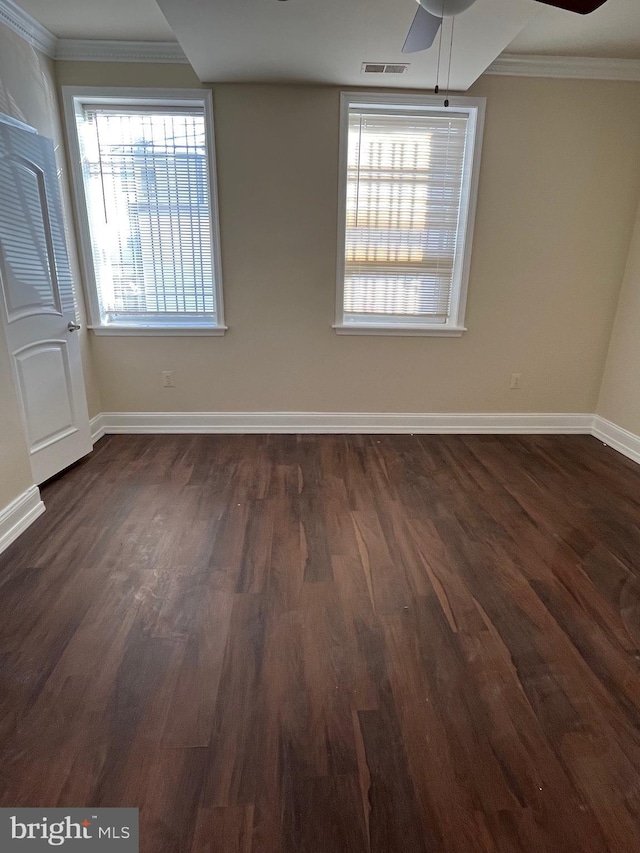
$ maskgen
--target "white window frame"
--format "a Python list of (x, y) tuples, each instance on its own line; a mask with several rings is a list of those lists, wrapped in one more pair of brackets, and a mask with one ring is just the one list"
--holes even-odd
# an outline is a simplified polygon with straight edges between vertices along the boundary
[[(336, 318), (333, 327), (337, 334), (350, 335), (439, 336), (459, 337), (467, 330), (464, 324), (478, 188), (486, 99), (450, 96), (450, 107), (443, 107), (443, 96), (410, 95), (345, 91), (341, 93), (340, 110), (339, 191)], [(435, 110), (444, 114), (448, 111), (468, 114), (468, 129), (460, 211), (459, 242), (454, 264), (450, 315), (446, 323), (431, 324), (419, 321), (411, 323), (401, 320), (396, 323), (390, 321), (358, 323), (345, 321), (344, 302), (347, 186), (349, 119), (349, 108), (368, 108), (383, 107), (386, 111)]]
[[(78, 228), (81, 265), (85, 280), (90, 320), (89, 328), (98, 335), (143, 336), (202, 336), (221, 335), (225, 334), (222, 276), (213, 107), (212, 91), (207, 89), (177, 89), (92, 87), (62, 86), (62, 93), (67, 141), (70, 159), (73, 194)], [(143, 319), (136, 323), (103, 323), (100, 310), (82, 168), (82, 159), (76, 119), (85, 104), (98, 104), (133, 107), (200, 107), (204, 110), (207, 157), (208, 163), (212, 258), (215, 281), (216, 323), (208, 325), (191, 325), (177, 321), (166, 323)]]

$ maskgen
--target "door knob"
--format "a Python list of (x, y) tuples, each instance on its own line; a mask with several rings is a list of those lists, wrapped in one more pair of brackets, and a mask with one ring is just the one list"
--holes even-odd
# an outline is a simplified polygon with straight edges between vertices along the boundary
[(71, 332), (79, 330), (82, 327), (72, 321), (70, 321), (67, 326), (68, 331)]

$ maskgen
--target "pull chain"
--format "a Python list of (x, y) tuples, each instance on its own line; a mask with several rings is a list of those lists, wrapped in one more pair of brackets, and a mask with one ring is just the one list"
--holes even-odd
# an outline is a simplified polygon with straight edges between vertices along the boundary
[(455, 15), (452, 19), (451, 35), (449, 55), (448, 71), (447, 78), (446, 97), (444, 103), (444, 107), (449, 107), (450, 103), (449, 97), (450, 83), (451, 69), (452, 59), (453, 43), (455, 23)]
[(434, 92), (436, 95), (440, 92), (439, 81), (440, 67), (442, 48), (443, 31), (445, 0), (442, 0), (441, 19), (441, 23), (439, 35), (439, 41), (436, 78), (436, 83)]

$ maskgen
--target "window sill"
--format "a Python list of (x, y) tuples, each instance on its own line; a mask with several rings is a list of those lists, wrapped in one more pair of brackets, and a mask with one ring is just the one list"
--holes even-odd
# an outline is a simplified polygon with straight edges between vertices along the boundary
[(89, 326), (94, 334), (100, 336), (198, 336), (223, 336), (227, 330), (228, 326), (139, 326), (115, 325)]
[(424, 336), (447, 337), (460, 337), (467, 331), (465, 327), (458, 327), (432, 326), (434, 327), (403, 325), (345, 325), (335, 324), (333, 327), (337, 335), (359, 335), (382, 336)]

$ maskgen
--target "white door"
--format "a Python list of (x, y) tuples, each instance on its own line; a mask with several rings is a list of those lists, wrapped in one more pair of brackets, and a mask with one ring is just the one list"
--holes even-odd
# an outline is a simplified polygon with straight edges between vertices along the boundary
[(0, 120), (0, 311), (10, 354), (35, 483), (41, 483), (91, 451), (91, 441), (77, 330), (72, 281), (66, 246), (53, 142), (28, 129)]

